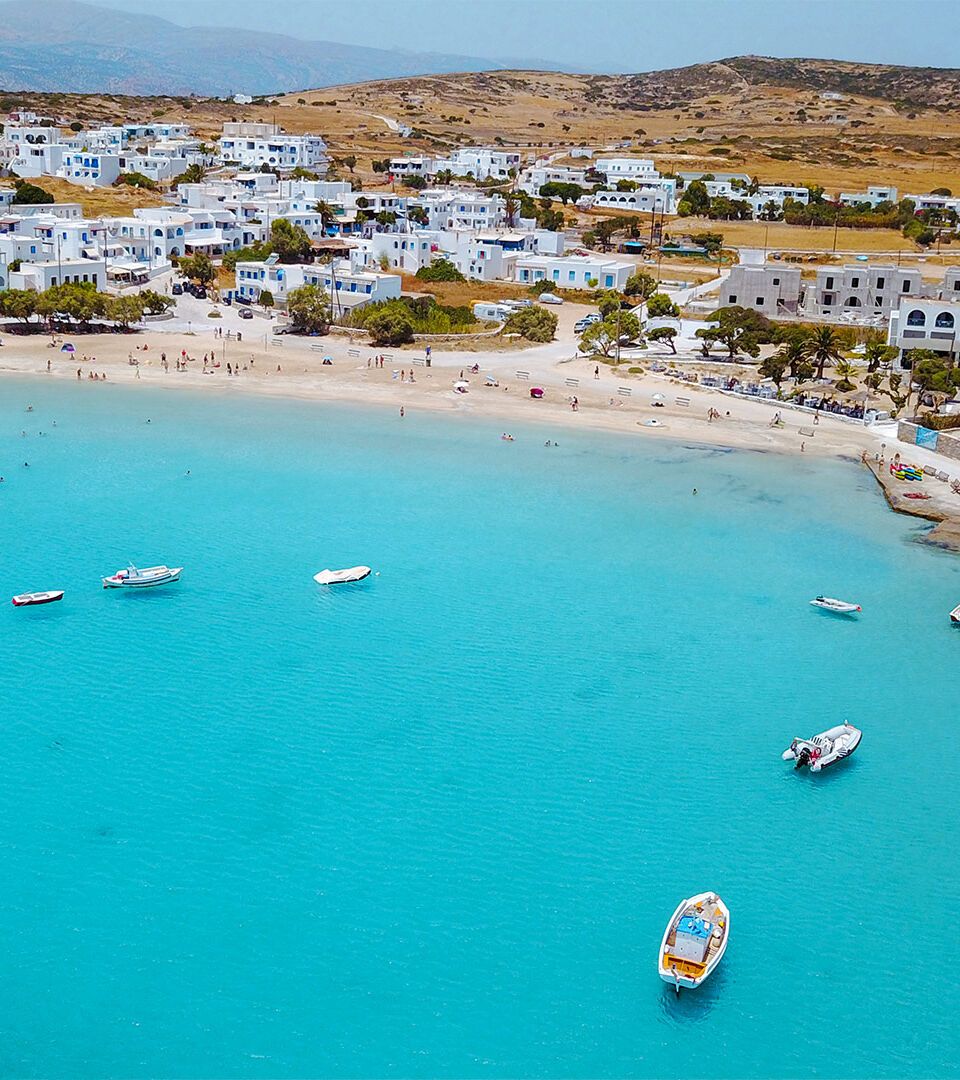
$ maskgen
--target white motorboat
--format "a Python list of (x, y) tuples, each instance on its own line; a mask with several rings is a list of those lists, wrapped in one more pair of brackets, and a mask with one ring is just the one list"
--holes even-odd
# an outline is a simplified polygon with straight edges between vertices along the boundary
[(723, 956), (729, 939), (730, 921), (729, 909), (715, 892), (705, 892), (682, 901), (668, 923), (662, 940), (658, 962), (658, 970), (661, 978), (675, 987), (678, 995), (681, 987), (695, 988), (702, 984), (716, 968)]
[(351, 568), (335, 570), (326, 569), (314, 575), (314, 580), (319, 584), (327, 585), (360, 581), (371, 574), (371, 568), (367, 566), (356, 566)]
[(178, 581), (183, 568), (170, 568), (164, 565), (140, 569), (129, 563), (127, 570), (119, 570), (113, 575), (102, 578), (103, 588), (142, 588), (158, 586), (164, 584)]
[(950, 619), (952, 623), (956, 625), (960, 624), (960, 604), (950, 612)]
[(829, 597), (819, 596), (810, 601), (811, 605), (837, 614), (850, 615), (854, 615), (861, 612), (861, 606), (856, 604)]
[(782, 760), (795, 760), (794, 768), (798, 769), (808, 765), (813, 772), (818, 772), (850, 756), (858, 747), (862, 738), (862, 731), (849, 723), (845, 723), (831, 728), (809, 739), (794, 738), (790, 746), (782, 754)]
[(14, 606), (22, 606), (41, 605), (59, 601), (63, 599), (64, 591), (60, 590), (53, 590), (49, 591), (18, 594), (11, 599)]

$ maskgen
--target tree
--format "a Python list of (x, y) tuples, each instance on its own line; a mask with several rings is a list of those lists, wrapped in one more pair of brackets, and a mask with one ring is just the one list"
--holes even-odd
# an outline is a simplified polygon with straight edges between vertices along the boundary
[(840, 349), (841, 343), (835, 330), (830, 327), (824, 326), (819, 328), (811, 334), (808, 340), (809, 356), (816, 365), (816, 379), (822, 379), (825, 366), (834, 363), (840, 359)]
[(652, 275), (639, 270), (628, 278), (623, 290), (624, 294), (629, 297), (637, 297), (641, 300), (646, 300), (657, 291), (657, 284)]
[(856, 385), (853, 380), (857, 373), (857, 369), (853, 363), (843, 359), (839, 359), (835, 365), (835, 373), (838, 377), (838, 381), (836, 384), (836, 390), (843, 392), (854, 390)]
[(412, 342), (414, 338), (414, 326), (411, 317), (403, 311), (396, 309), (385, 309), (375, 313), (365, 323), (366, 328), (369, 332), (374, 343), (380, 345), (398, 345)]
[(55, 202), (54, 196), (44, 189), (38, 186), (23, 180), (16, 180), (15, 185), (15, 193), (12, 200), (13, 204), (51, 204)]
[(341, 157), (339, 160), (352, 173), (353, 173), (357, 164), (357, 157), (352, 154)]
[(732, 361), (740, 351), (754, 357), (759, 355), (761, 343), (771, 340), (773, 331), (770, 322), (762, 315), (754, 310), (735, 305), (719, 309), (710, 316), (710, 321), (716, 325), (696, 330), (695, 336), (703, 342), (703, 353), (709, 356), (709, 349), (715, 343), (719, 343), (727, 349), (729, 357)]
[(114, 182), (113, 186), (122, 186), (124, 185), (147, 190), (157, 190), (158, 186), (156, 182), (141, 172), (133, 171), (121, 173)]
[(598, 294), (598, 308), (601, 318), (605, 319), (614, 314), (621, 309), (621, 301), (620, 296), (615, 290), (605, 290)]
[(864, 357), (867, 363), (867, 369), (868, 373), (876, 372), (879, 368), (889, 364), (897, 357), (897, 349), (880, 341), (876, 341), (867, 343), (864, 353)]
[(259, 292), (258, 300), (261, 306), (265, 308), (272, 308), (275, 304), (273, 293), (269, 290), (264, 289)]
[(507, 225), (512, 228), (515, 224), (521, 203), (514, 191), (508, 191), (504, 197), (504, 209)]
[(311, 239), (302, 226), (296, 225), (284, 218), (279, 218), (271, 223), (271, 247), (282, 263), (295, 263), (303, 261), (311, 256), (313, 251)]
[(320, 179), (320, 175), (315, 172), (307, 169), (301, 166), (297, 166), (292, 171), (290, 175), (292, 179), (300, 179), (312, 181), (316, 181)]
[(646, 336), (649, 341), (656, 342), (665, 342), (669, 347), (672, 353), (676, 355), (677, 351), (675, 343), (675, 339), (678, 333), (675, 327), (668, 326), (661, 326), (647, 331)]
[(3, 317), (20, 319), (26, 326), (37, 312), (37, 304), (38, 294), (32, 290), (9, 289), (0, 293), (0, 313)]
[(600, 321), (592, 323), (581, 334), (579, 347), (581, 352), (599, 354), (609, 358), (616, 354), (621, 339), (625, 341), (636, 341), (641, 339), (641, 331), (639, 319), (632, 312), (622, 311), (619, 315), (615, 313)]
[(466, 281), (465, 277), (450, 260), (443, 258), (437, 258), (433, 262), (418, 269), (415, 275), (419, 280), (434, 282), (452, 281), (461, 282)]
[(287, 300), (287, 309), (296, 330), (307, 333), (327, 333), (331, 322), (331, 311), (328, 293), (320, 286), (311, 284), (302, 286), (289, 292)]
[(789, 376), (797, 382), (809, 378), (813, 373), (814, 369), (809, 359), (809, 348), (805, 335), (801, 332), (793, 331), (781, 345), (777, 355), (789, 369)]
[(680, 314), (679, 307), (664, 293), (656, 292), (648, 299), (646, 307), (647, 318), (672, 317), (677, 318)]
[(510, 333), (517, 333), (527, 340), (538, 342), (548, 342), (554, 339), (558, 321), (557, 315), (543, 307), (535, 306), (529, 306), (513, 311), (508, 317), (504, 325), (504, 331)]
[(682, 216), (699, 216), (704, 215), (709, 211), (711, 202), (706, 185), (703, 180), (695, 180), (686, 186), (677, 212)]
[(272, 245), (268, 242), (256, 242), (249, 246), (227, 252), (222, 259), (222, 264), (224, 268), (231, 271), (235, 270), (237, 262), (262, 261), (272, 252)]
[(384, 227), (388, 227), (397, 223), (397, 214), (392, 211), (381, 211), (376, 214), (375, 220), (378, 224)]
[(788, 363), (782, 352), (778, 352), (772, 354), (761, 361), (758, 367), (758, 372), (762, 377), (772, 379), (779, 391), (781, 388), (782, 381), (787, 370)]
[(429, 223), (429, 214), (427, 210), (420, 206), (407, 205), (406, 212), (407, 220), (426, 227)]
[(156, 315), (163, 314), (174, 306), (175, 301), (170, 297), (158, 293), (152, 290), (144, 290), (139, 295), (144, 307), (144, 311), (150, 314)]
[(191, 164), (183, 172), (174, 177), (171, 183), (171, 189), (175, 189), (181, 184), (192, 184), (202, 182), (206, 174), (206, 170), (202, 165), (196, 164)]
[(107, 298), (103, 313), (106, 318), (126, 329), (133, 323), (138, 322), (142, 319), (144, 313), (145, 305), (140, 295), (132, 294), (130, 295)]
[(911, 364), (911, 382), (915, 384), (920, 394), (927, 393), (933, 397), (935, 408), (953, 396), (960, 382), (960, 373), (948, 363), (941, 355), (925, 349), (917, 349), (910, 352), (909, 357)]
[(564, 205), (570, 202), (575, 202), (585, 194), (585, 189), (575, 183), (551, 182), (542, 185), (539, 191), (539, 195), (548, 198), (559, 198)]
[(204, 252), (199, 252), (191, 256), (181, 259), (179, 263), (179, 269), (187, 278), (197, 282), (203, 286), (212, 283), (216, 277), (216, 271), (210, 258)]
[(314, 212), (319, 213), (323, 221), (327, 222), (331, 220), (336, 216), (337, 212), (336, 208), (327, 201), (320, 199), (314, 205)]

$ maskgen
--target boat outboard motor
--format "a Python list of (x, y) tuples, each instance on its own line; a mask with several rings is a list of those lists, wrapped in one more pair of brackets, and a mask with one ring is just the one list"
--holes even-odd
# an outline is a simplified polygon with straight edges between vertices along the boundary
[(795, 769), (799, 769), (809, 764), (811, 757), (810, 751), (808, 747), (804, 746), (798, 750), (795, 766)]

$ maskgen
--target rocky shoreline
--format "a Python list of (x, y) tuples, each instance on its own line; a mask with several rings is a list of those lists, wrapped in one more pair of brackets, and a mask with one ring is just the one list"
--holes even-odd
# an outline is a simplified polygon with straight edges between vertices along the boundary
[(891, 476), (885, 464), (865, 458), (863, 462), (878, 482), (891, 509), (896, 512), (916, 517), (935, 523), (930, 530), (918, 538), (918, 542), (956, 553), (960, 553), (960, 518), (953, 509), (943, 507), (935, 495), (928, 500), (906, 499), (906, 492), (916, 490)]

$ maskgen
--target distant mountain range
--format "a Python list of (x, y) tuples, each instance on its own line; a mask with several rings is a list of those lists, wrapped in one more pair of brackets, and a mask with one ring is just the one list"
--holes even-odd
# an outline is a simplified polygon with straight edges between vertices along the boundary
[(283, 35), (223, 27), (184, 28), (156, 16), (135, 15), (72, 0), (10, 0), (0, 3), (0, 89), (57, 92), (226, 96), (237, 92), (255, 95), (425, 74), (551, 66), (540, 61), (506, 58), (501, 62), (469, 56), (376, 49), (325, 41), (306, 41)]

